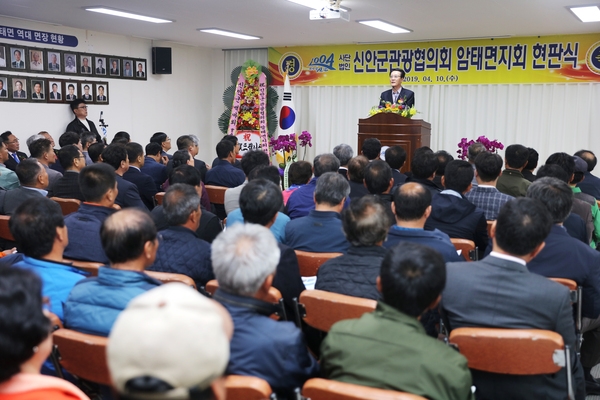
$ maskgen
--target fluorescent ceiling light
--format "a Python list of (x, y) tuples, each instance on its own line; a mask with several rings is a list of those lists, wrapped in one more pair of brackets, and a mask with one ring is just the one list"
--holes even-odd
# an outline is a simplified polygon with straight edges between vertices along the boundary
[(200, 29), (200, 28), (196, 30), (203, 32), (220, 35), (237, 38), (247, 40), (252, 40), (261, 39), (261, 37), (254, 36), (228, 31), (223, 30), (214, 28)]
[[(322, 0), (287, 0), (289, 1), (312, 9), (319, 10), (328, 5)], [(350, 8), (340, 7), (340, 10), (345, 11), (350, 11)]]
[(89, 8), (85, 8), (85, 10), (104, 14), (133, 19), (149, 22), (156, 23), (171, 23), (175, 21), (145, 16), (131, 13), (102, 7), (91, 7)]
[(570, 7), (570, 10), (583, 22), (596, 22), (600, 21), (600, 8), (597, 6), (589, 6), (585, 7)]
[(361, 21), (356, 21), (365, 25), (391, 33), (407, 33), (411, 32), (411, 31), (396, 25), (391, 24), (380, 20), (365, 20)]

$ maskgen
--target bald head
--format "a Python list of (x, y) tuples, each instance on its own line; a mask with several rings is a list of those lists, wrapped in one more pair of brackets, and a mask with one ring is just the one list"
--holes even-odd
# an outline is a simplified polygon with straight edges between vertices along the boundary
[[(106, 219), (103, 224), (100, 230), (102, 246), (111, 264), (119, 264), (137, 260), (145, 256), (146, 244), (151, 241), (153, 244), (157, 237), (157, 230), (150, 216), (146, 213), (140, 210), (132, 208), (128, 208), (117, 212)], [(152, 261), (149, 265), (154, 262), (153, 258)]]
[(423, 218), (428, 208), (431, 204), (431, 193), (420, 184), (411, 182), (399, 187), (394, 197), (395, 213), (398, 221), (414, 221)]

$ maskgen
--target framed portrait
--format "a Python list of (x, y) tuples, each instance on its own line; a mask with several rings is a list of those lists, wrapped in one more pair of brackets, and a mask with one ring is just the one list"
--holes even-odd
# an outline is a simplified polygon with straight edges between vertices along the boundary
[(27, 79), (23, 77), (11, 77), (11, 99), (17, 101), (24, 100), (28, 100), (27, 83)]
[(8, 77), (6, 76), (0, 76), (0, 99), (1, 101), (6, 100), (8, 100), (8, 95), (9, 91), (8, 84)]
[(96, 93), (96, 102), (99, 103), (108, 103), (108, 84), (103, 82), (104, 83), (99, 83), (95, 85)]
[(17, 70), (26, 70), (25, 56), (25, 52), (24, 48), (20, 47), (10, 47), (10, 54), (11, 68)]
[(29, 49), (29, 70), (32, 71), (44, 71), (44, 55), (43, 50), (37, 49)]
[(114, 76), (116, 77), (121, 76), (120, 63), (120, 59), (116, 58), (110, 58), (109, 61), (109, 75)]
[(133, 78), (134, 74), (134, 64), (133, 60), (124, 59), (122, 62), (123, 62), (123, 77), (128, 78)]
[(106, 62), (106, 58), (104, 57), (97, 57), (99, 56), (95, 57), (95, 64), (94, 62), (95, 70), (95, 75), (99, 75), (102, 76), (106, 75), (106, 69), (107, 67)]
[(45, 102), (46, 98), (45, 87), (45, 80), (37, 78), (31, 78), (31, 100), (35, 102)]
[(49, 80), (47, 88), (47, 97), (49, 102), (64, 102), (63, 93), (63, 88), (62, 81), (54, 80)]
[(81, 55), (80, 58), (80, 73), (82, 74), (91, 75), (92, 73), (92, 56), (90, 55)]
[(76, 74), (77, 72), (77, 58), (75, 54), (71, 53), (65, 53), (64, 56), (64, 71), (65, 73)]
[(68, 80), (65, 84), (65, 91), (64, 95), (65, 101), (69, 102), (78, 98), (79, 96), (78, 87), (78, 83), (76, 82), (69, 82)]
[(146, 62), (143, 60), (136, 60), (135, 63), (135, 77), (138, 78), (142, 78), (140, 79), (146, 78)]
[(53, 51), (47, 51), (47, 60), (48, 66), (47, 70), (50, 72), (61, 72), (62, 68), (61, 67), (61, 57), (60, 52), (52, 50)]
[(91, 83), (85, 82), (81, 82), (80, 85), (80, 98), (81, 98), (87, 102), (94, 102), (95, 98), (93, 88), (94, 90), (94, 85)]
[(4, 45), (0, 45), (0, 68), (6, 68), (7, 65), (6, 60), (6, 49)]

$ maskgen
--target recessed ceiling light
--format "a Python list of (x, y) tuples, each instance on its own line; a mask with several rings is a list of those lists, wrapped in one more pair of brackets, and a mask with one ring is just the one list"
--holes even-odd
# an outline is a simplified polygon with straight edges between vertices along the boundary
[(247, 40), (252, 40), (261, 39), (261, 37), (254, 36), (228, 31), (223, 30), (214, 28), (210, 28), (204, 29), (200, 28), (196, 30), (203, 32), (220, 35), (237, 38)]
[(140, 15), (122, 11), (101, 7), (91, 7), (89, 8), (85, 8), (85, 10), (100, 13), (121, 17), (139, 20), (155, 23), (171, 23), (175, 21), (169, 20)]
[(381, 20), (365, 20), (361, 21), (356, 21), (365, 25), (391, 33), (408, 33), (412, 31), (406, 29), (399, 26), (388, 23)]
[(600, 8), (597, 6), (588, 6), (584, 7), (570, 7), (570, 10), (583, 22), (596, 22), (600, 21)]
[[(313, 9), (319, 10), (326, 6), (326, 3), (322, 0), (288, 0), (288, 1)], [(345, 11), (350, 11), (350, 9), (344, 7), (340, 7), (340, 10)]]

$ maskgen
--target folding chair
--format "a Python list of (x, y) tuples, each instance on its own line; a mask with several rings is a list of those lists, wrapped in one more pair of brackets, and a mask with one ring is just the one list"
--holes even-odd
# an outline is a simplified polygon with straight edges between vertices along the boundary
[(469, 368), (491, 373), (517, 375), (530, 375), (553, 374), (566, 367), (567, 385), (567, 396), (570, 400), (574, 399), (571, 375), (570, 347), (564, 344), (562, 336), (556, 332), (533, 329), (462, 328), (456, 328), (450, 334), (450, 342), (457, 345), (459, 350), (467, 359)]
[(197, 289), (195, 282), (192, 278), (186, 275), (177, 273), (164, 272), (154, 271), (150, 271), (146, 270), (145, 273), (153, 278), (158, 280), (164, 283), (179, 282), (191, 287)]
[(493, 220), (487, 220), (487, 229), (488, 237), (491, 237), (491, 230), (492, 226), (495, 221)]
[(63, 378), (61, 370), (61, 366), (70, 373), (80, 378), (93, 382), (105, 385), (110, 385), (111, 383), (106, 357), (106, 347), (108, 338), (86, 334), (67, 329), (59, 329), (53, 333), (53, 337), (54, 347), (52, 357), (58, 374)]
[(212, 185), (205, 185), (208, 195), (210, 203), (214, 206), (215, 212), (218, 217), (222, 220), (226, 218), (224, 204), (225, 191), (229, 188), (225, 187)]
[(9, 225), (10, 216), (2, 215), (0, 215), (0, 238), (11, 242), (14, 242), (15, 240), (10, 230)]
[(73, 266), (84, 271), (89, 273), (92, 276), (97, 276), (98, 274), (98, 270), (100, 267), (105, 265), (105, 264), (97, 262), (84, 261), (68, 259), (65, 258), (64, 261), (72, 263)]
[(575, 321), (577, 338), (576, 345), (576, 352), (579, 353), (583, 341), (582, 324), (582, 287), (577, 285), (575, 281), (569, 279), (561, 278), (554, 278), (550, 277), (550, 279), (565, 286), (570, 289), (571, 301), (574, 305), (575, 309)]
[(304, 385), (302, 391), (302, 396), (314, 400), (361, 400), (366, 399), (389, 400), (426, 400), (425, 398), (417, 395), (396, 391), (380, 389), (318, 378), (314, 378), (307, 381)]
[(49, 198), (57, 203), (58, 203), (61, 208), (63, 216), (65, 216), (71, 213), (78, 211), (79, 207), (80, 207), (81, 201), (77, 199), (68, 199), (56, 197)]
[(461, 250), (461, 255), (468, 261), (478, 261), (477, 248), (474, 242), (470, 240), (458, 238), (450, 238), (450, 240), (457, 250)]
[(159, 192), (155, 194), (154, 198), (157, 205), (162, 205), (165, 193), (166, 192)]
[(295, 250), (296, 255), (298, 260), (300, 275), (304, 277), (316, 276), (319, 268), (321, 265), (330, 259), (338, 257), (344, 253), (320, 253), (303, 251), (299, 250)]
[(226, 396), (228, 400), (257, 400), (276, 399), (269, 384), (264, 380), (257, 377), (234, 375), (228, 375), (225, 380)]
[(375, 310), (377, 302), (375, 300), (349, 296), (335, 293), (318, 290), (305, 290), (300, 295), (299, 301), (295, 297), (294, 301), (296, 306), (296, 323), (299, 328), (302, 320), (311, 326), (319, 330), (326, 332), (330, 330), (332, 325), (339, 321), (348, 319), (359, 318), (365, 313), (371, 312)]

